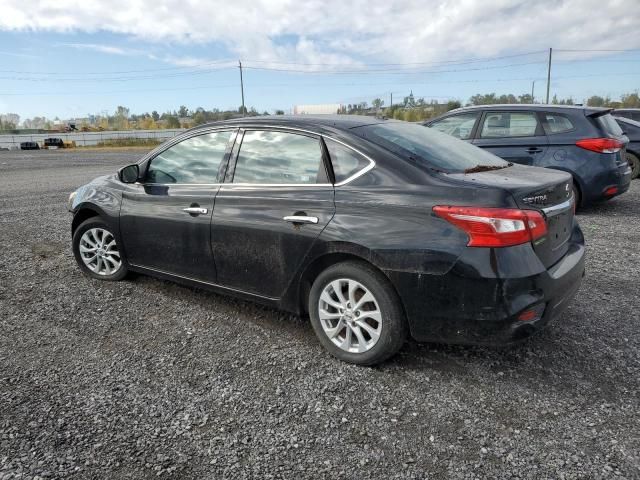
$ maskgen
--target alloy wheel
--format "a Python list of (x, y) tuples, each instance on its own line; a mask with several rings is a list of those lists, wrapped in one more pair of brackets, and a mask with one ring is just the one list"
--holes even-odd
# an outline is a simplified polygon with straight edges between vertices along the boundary
[(370, 290), (360, 283), (352, 279), (344, 278), (332, 281), (323, 288), (318, 303), (318, 310), (320, 322), (324, 332), (331, 341), (342, 350), (352, 353), (363, 353), (373, 348), (378, 341), (382, 331), (382, 316), (378, 302)]
[(85, 266), (94, 273), (105, 276), (114, 274), (119, 271), (122, 265), (122, 260), (112, 233), (107, 230), (100, 228), (91, 228), (84, 232), (79, 243), (79, 252)]

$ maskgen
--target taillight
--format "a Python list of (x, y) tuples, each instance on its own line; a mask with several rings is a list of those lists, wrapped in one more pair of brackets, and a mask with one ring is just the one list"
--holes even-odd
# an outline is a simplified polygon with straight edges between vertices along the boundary
[(479, 247), (503, 247), (517, 245), (534, 241), (547, 234), (547, 225), (541, 213), (537, 211), (513, 209), (451, 206), (434, 206), (433, 210), (436, 215), (444, 219), (466, 232), (469, 236), (468, 246)]
[(576, 145), (584, 149), (600, 153), (616, 153), (624, 147), (624, 143), (612, 138), (589, 138), (576, 141)]

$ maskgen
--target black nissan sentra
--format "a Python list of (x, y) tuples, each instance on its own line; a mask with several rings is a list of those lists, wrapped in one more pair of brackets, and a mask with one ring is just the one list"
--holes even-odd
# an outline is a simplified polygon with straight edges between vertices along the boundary
[(187, 131), (112, 175), (101, 177), (71, 193), (73, 252), (82, 271), (95, 279), (122, 280), (130, 270), (254, 300), (302, 315), (308, 315), (320, 342), (330, 353), (347, 362), (371, 366), (397, 353), (409, 335), (419, 341), (500, 345), (524, 339), (558, 317), (575, 294), (584, 274), (584, 239), (575, 217), (571, 175), (560, 171), (515, 165), (448, 135), (415, 124), (357, 116), (295, 117), (278, 116), (243, 119), (206, 125)]

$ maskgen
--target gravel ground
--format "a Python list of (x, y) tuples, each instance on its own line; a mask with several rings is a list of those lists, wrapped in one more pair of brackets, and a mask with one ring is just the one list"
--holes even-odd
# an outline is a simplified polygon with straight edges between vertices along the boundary
[(408, 344), (396, 358), (376, 369), (347, 365), (329, 357), (319, 345), (308, 322), (271, 309), (142, 276), (118, 283), (104, 283), (84, 277), (76, 266), (70, 248), (70, 215), (65, 211), (68, 193), (92, 178), (139, 158), (141, 152), (95, 151), (0, 152), (0, 479), (19, 478), (348, 478), (367, 479), (414, 478), (640, 478), (640, 325), (638, 292), (640, 274), (640, 180), (633, 183), (631, 191), (609, 203), (585, 210), (579, 217), (588, 242), (587, 279), (565, 317), (528, 342), (511, 350)]

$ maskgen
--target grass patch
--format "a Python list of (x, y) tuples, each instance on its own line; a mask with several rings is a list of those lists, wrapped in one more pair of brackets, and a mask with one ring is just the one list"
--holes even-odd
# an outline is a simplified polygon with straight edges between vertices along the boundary
[(94, 147), (100, 148), (123, 147), (155, 147), (163, 143), (166, 140), (156, 139), (122, 138), (124, 139), (112, 139), (99, 142)]

